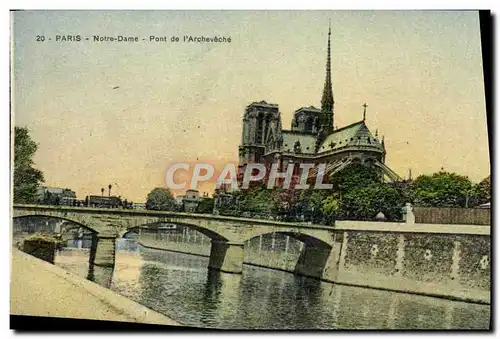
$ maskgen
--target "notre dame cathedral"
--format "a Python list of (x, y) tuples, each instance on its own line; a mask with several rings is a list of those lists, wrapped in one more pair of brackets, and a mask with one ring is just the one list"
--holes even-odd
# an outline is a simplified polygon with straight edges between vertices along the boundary
[[(384, 138), (380, 140), (377, 134), (373, 135), (365, 123), (367, 104), (364, 105), (364, 112), (362, 120), (341, 128), (334, 128), (334, 100), (332, 87), (330, 45), (331, 28), (329, 27), (326, 68), (326, 77), (321, 102), (321, 110), (313, 106), (299, 108), (295, 111), (290, 130), (283, 129), (278, 105), (261, 101), (252, 103), (246, 107), (243, 119), (242, 139), (239, 148), (239, 174), (243, 172), (248, 163), (262, 163), (269, 167), (273, 163), (278, 163), (281, 170), (286, 169), (288, 163), (327, 163), (326, 173), (331, 175), (341, 170), (352, 163), (359, 163), (369, 166), (378, 166), (385, 177), (391, 181), (397, 181), (401, 179), (398, 175), (384, 164), (386, 153)], [(300, 175), (299, 166), (295, 166), (294, 175)]]

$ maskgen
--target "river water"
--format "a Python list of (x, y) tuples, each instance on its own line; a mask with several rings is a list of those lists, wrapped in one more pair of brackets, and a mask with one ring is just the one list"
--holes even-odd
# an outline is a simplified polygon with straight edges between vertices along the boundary
[(116, 264), (114, 270), (96, 267), (88, 268), (89, 249), (66, 249), (56, 254), (56, 265), (94, 281), (171, 318), (187, 326), (234, 329), (488, 329), (490, 320), (490, 306), (448, 300), (436, 298), (332, 284), (279, 271), (244, 265), (242, 275), (215, 272), (207, 269), (208, 258), (191, 255), (144, 248), (131, 239), (117, 240)]

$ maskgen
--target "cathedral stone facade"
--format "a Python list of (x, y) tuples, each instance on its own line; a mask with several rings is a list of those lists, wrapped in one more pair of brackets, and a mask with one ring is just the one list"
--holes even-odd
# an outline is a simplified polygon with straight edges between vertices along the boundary
[[(352, 163), (359, 163), (369, 166), (377, 166), (386, 177), (393, 182), (401, 178), (385, 165), (386, 150), (383, 137), (380, 141), (376, 132), (373, 136), (365, 122), (367, 104), (364, 105), (364, 112), (362, 120), (341, 128), (334, 128), (334, 99), (332, 86), (331, 73), (330, 40), (331, 28), (328, 35), (326, 74), (320, 109), (313, 106), (296, 109), (289, 131), (282, 128), (281, 117), (278, 105), (261, 101), (252, 103), (246, 107), (243, 119), (242, 139), (239, 148), (239, 173), (242, 174), (248, 163), (261, 163), (270, 168), (271, 164), (278, 163), (281, 171), (285, 170), (289, 163), (298, 164), (302, 163), (327, 164), (326, 171), (330, 175), (341, 170)], [(295, 166), (294, 175), (300, 175), (300, 166)]]

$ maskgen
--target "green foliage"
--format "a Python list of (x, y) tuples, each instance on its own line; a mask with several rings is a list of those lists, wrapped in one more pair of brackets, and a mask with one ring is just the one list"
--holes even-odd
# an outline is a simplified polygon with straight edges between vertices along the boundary
[(329, 190), (319, 190), (310, 189), (301, 191), (300, 196), (299, 209), (299, 213), (304, 214), (305, 220), (309, 220), (315, 223), (320, 223), (324, 222), (323, 205), (323, 201), (333, 193)]
[(330, 216), (335, 215), (338, 211), (340, 207), (340, 202), (338, 198), (332, 195), (333, 196), (329, 196), (323, 201), (322, 212)]
[(440, 172), (429, 175), (422, 175), (414, 181), (409, 181), (390, 183), (383, 182), (380, 170), (374, 167), (353, 164), (329, 178), (328, 182), (333, 184), (333, 190), (317, 190), (313, 189), (303, 190), (287, 190), (279, 189), (269, 190), (263, 185), (255, 185), (251, 189), (241, 191), (237, 193), (239, 204), (234, 204), (234, 210), (236, 214), (246, 211), (256, 212), (258, 214), (280, 216), (286, 219), (311, 221), (317, 224), (332, 224), (335, 219), (366, 220), (373, 220), (378, 213), (382, 212), (389, 221), (402, 220), (402, 209), (407, 202), (413, 203), (418, 206), (451, 207), (465, 207), (467, 199), (469, 207), (491, 201), (491, 186), (490, 177), (486, 178), (477, 185), (472, 185), (468, 178), (454, 173)]
[(449, 207), (465, 207), (467, 198), (473, 196), (472, 183), (467, 177), (452, 173), (441, 171), (430, 175), (422, 175), (417, 178), (413, 184), (414, 202), (416, 206)]
[(213, 210), (214, 206), (214, 199), (212, 198), (203, 198), (198, 205), (196, 209), (197, 214), (198, 213), (211, 214)]
[(390, 184), (382, 181), (381, 170), (375, 167), (358, 164), (352, 164), (343, 170), (335, 174), (330, 181), (334, 184), (333, 191), (328, 198), (322, 201), (322, 210), (325, 216), (326, 220), (331, 219), (335, 216), (339, 218), (362, 220), (372, 220), (378, 212), (382, 212), (388, 220), (398, 220), (402, 217), (401, 212), (401, 208), (411, 197), (410, 188)]
[(491, 180), (489, 175), (488, 177), (484, 178), (481, 182), (476, 185), (474, 185), (473, 192), (473, 205), (480, 205), (491, 201)]
[(276, 189), (272, 191), (273, 203), (279, 214), (297, 215), (299, 208), (300, 194), (300, 190), (288, 189)]
[(339, 216), (343, 218), (359, 220), (372, 220), (378, 212), (382, 212), (388, 220), (399, 220), (402, 218), (401, 209), (404, 206), (405, 202), (402, 192), (386, 183), (378, 182), (380, 183), (373, 183), (365, 187), (359, 186), (346, 193), (342, 197), (341, 206), (339, 210)]
[(15, 203), (37, 203), (37, 190), (40, 184), (44, 182), (43, 173), (37, 169), (33, 167), (33, 157), (37, 149), (37, 144), (30, 138), (28, 129), (24, 127), (15, 127), (14, 134), (14, 187), (13, 185), (14, 194), (13, 199)]
[(175, 200), (172, 194), (169, 189), (165, 188), (157, 187), (152, 190), (147, 196), (146, 203), (146, 209), (151, 210), (173, 210), (175, 207)]
[(333, 175), (331, 179), (331, 183), (333, 184), (333, 190), (337, 192), (348, 192), (356, 188), (361, 187), (366, 187), (373, 183), (380, 183), (381, 181), (380, 170), (374, 167), (365, 166), (360, 164), (351, 164), (351, 165)]
[(382, 182), (380, 172), (377, 168), (365, 166), (358, 164), (353, 164), (330, 178), (326, 181), (333, 184), (333, 190), (320, 190), (312, 189), (304, 190), (282, 189), (268, 190), (263, 186), (256, 187), (245, 192), (242, 201), (242, 210), (248, 210), (282, 216), (293, 219), (302, 219), (316, 223), (332, 224), (336, 217), (352, 219), (372, 220), (378, 212), (382, 212), (390, 220), (401, 220), (401, 208), (407, 201), (409, 188), (405, 187), (407, 192), (399, 187), (394, 187), (389, 184)]
[(265, 214), (272, 214), (276, 212), (278, 208), (277, 204), (273, 196), (273, 190), (269, 190), (263, 185), (254, 187), (242, 192), (240, 199), (242, 210)]
[(401, 195), (401, 199), (405, 201), (405, 202), (414, 203), (415, 198), (414, 197), (413, 185), (413, 181), (404, 181), (400, 182), (395, 182), (388, 184), (392, 187), (398, 191)]
[(322, 201), (321, 213), (322, 212), (323, 213), (325, 218), (325, 222), (328, 224), (332, 224), (334, 221), (336, 216), (340, 209), (340, 202), (339, 198), (333, 195), (331, 195)]

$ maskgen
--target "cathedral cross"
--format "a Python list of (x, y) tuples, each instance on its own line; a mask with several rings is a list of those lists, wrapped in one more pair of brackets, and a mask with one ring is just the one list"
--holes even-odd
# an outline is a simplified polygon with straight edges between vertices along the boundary
[(363, 122), (366, 118), (366, 109), (368, 106), (365, 102), (363, 106), (364, 107), (363, 118)]

